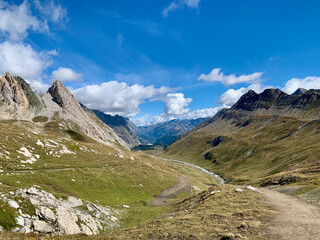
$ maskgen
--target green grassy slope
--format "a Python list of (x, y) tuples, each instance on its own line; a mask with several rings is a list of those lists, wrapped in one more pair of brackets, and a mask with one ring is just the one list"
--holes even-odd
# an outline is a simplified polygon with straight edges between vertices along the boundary
[[(318, 188), (320, 185), (320, 171), (319, 167), (320, 151), (320, 120), (308, 121), (303, 121), (293, 118), (277, 116), (256, 116), (251, 119), (250, 123), (238, 128), (238, 130), (227, 134), (215, 134), (215, 131), (210, 131), (210, 125), (186, 135), (185, 137), (168, 147), (164, 155), (174, 158), (185, 160), (202, 166), (220, 175), (229, 181), (235, 183), (254, 183), (263, 185), (284, 184), (290, 183), (292, 184), (307, 185), (304, 190), (300, 190), (299, 194)], [(221, 141), (217, 145), (213, 144), (219, 136), (223, 136)]]
[[(122, 205), (130, 206), (125, 217), (121, 219), (122, 227), (135, 226), (143, 223), (166, 211), (166, 207), (154, 208), (149, 205), (154, 197), (164, 190), (176, 184), (180, 175), (187, 175), (190, 183), (201, 189), (205, 189), (216, 182), (207, 175), (194, 169), (184, 167), (155, 158), (139, 152), (133, 153), (126, 149), (120, 147), (108, 146), (98, 143), (73, 129), (68, 131), (61, 130), (58, 122), (41, 123), (37, 124), (20, 121), (0, 121), (0, 192), (4, 193), (21, 188), (29, 188), (33, 185), (38, 185), (44, 190), (52, 193), (57, 197), (65, 198), (69, 196), (73, 196), (102, 205), (107, 205), (117, 209), (123, 209)], [(10, 220), (15, 215), (15, 211), (6, 205), (0, 204), (0, 216)], [(25, 156), (25, 147), (36, 161), (32, 164), (24, 162), (30, 160), (30, 156)], [(13, 222), (8, 228), (13, 228), (15, 224)]]

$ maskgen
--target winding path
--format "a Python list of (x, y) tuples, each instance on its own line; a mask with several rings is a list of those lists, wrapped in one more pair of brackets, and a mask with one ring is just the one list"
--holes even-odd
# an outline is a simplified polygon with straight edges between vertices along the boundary
[(179, 177), (179, 181), (177, 184), (170, 188), (163, 191), (159, 196), (155, 197), (155, 198), (151, 204), (151, 205), (155, 207), (171, 204), (165, 201), (173, 198), (182, 193), (191, 191), (190, 190), (190, 185), (186, 177), (187, 176), (181, 176)]
[(320, 207), (307, 203), (302, 200), (295, 197), (291, 196), (271, 190), (263, 188), (264, 189), (258, 189), (262, 192), (262, 196), (266, 199), (267, 203), (272, 205), (276, 207), (279, 211), (279, 213), (275, 219), (274, 224), (271, 228), (271, 232), (276, 234), (280, 236), (282, 240), (311, 240), (320, 239)]

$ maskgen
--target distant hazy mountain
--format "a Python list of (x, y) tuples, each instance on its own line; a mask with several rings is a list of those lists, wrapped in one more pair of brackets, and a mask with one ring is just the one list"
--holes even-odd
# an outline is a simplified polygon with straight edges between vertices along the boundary
[(174, 142), (181, 134), (185, 133), (190, 130), (196, 126), (200, 123), (206, 120), (206, 118), (198, 118), (200, 119), (182, 120), (173, 120), (168, 122), (160, 123), (154, 125), (146, 126), (139, 126), (138, 129), (140, 131), (135, 133), (141, 138), (146, 140), (150, 143), (153, 144), (157, 143), (158, 144), (163, 144), (167, 146)]

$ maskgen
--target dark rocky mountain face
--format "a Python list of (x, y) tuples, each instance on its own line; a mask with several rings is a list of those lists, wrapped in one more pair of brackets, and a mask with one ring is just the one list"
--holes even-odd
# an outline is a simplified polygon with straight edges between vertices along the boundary
[(180, 135), (187, 132), (198, 125), (200, 123), (206, 120), (206, 118), (198, 118), (200, 119), (182, 120), (174, 120), (167, 122), (157, 124), (148, 126), (142, 126), (138, 127), (139, 131), (138, 136), (148, 141), (149, 143), (154, 144), (163, 144), (167, 146), (174, 142)]
[(318, 119), (320, 116), (320, 90), (311, 89), (307, 91), (308, 90), (302, 89), (298, 89), (294, 94), (290, 95), (287, 94), (278, 89), (267, 89), (259, 94), (258, 94), (251, 90), (247, 93), (242, 96), (238, 101), (228, 112), (230, 114), (237, 112), (241, 112), (246, 115), (278, 115), (301, 118), (302, 119)]
[(135, 126), (130, 120), (121, 116), (117, 115), (113, 116), (108, 114), (106, 114), (98, 110), (92, 110), (93, 113), (103, 122), (113, 129), (123, 141), (125, 141), (130, 148), (131, 148), (140, 144), (141, 144), (140, 140), (139, 139), (135, 134), (133, 128), (132, 130), (132, 126)]

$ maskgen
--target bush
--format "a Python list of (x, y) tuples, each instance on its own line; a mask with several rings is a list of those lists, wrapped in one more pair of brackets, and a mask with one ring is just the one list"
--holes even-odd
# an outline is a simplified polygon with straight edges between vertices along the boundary
[(34, 122), (47, 122), (49, 118), (46, 116), (38, 116), (36, 117), (35, 117), (31, 120)]

